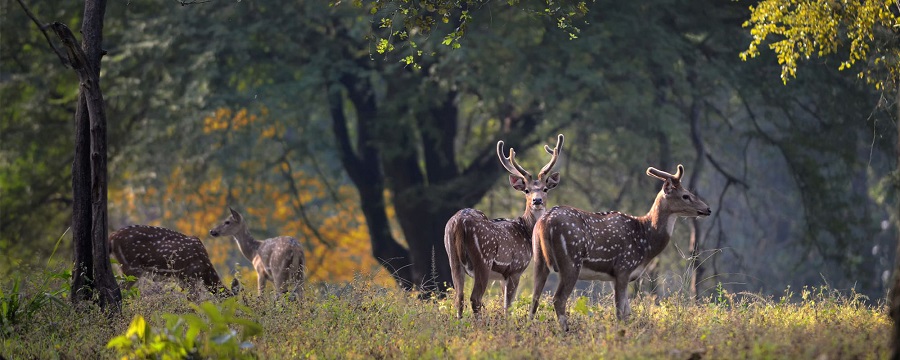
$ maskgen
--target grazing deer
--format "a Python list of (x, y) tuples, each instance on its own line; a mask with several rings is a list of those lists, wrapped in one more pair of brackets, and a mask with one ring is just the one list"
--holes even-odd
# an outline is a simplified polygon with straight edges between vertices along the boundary
[(508, 158), (503, 155), (503, 141), (497, 142), (497, 154), (502, 165), (510, 173), (509, 178), (510, 185), (516, 190), (521, 191), (525, 194), (525, 210), (523, 215), (514, 219), (489, 219), (480, 211), (470, 208), (462, 209), (449, 219), (445, 228), (444, 242), (450, 263), (452, 280), (456, 293), (455, 303), (458, 318), (462, 317), (464, 293), (465, 273), (474, 278), (474, 287), (470, 298), (473, 311), (477, 317), (483, 305), (481, 301), (489, 280), (502, 280), (505, 295), (504, 310), (508, 309), (514, 299), (518, 285), (520, 276), (529, 264), (532, 254), (531, 235), (535, 222), (545, 211), (547, 193), (558, 185), (561, 176), (558, 172), (550, 173), (558, 158), (565, 138), (560, 134), (555, 148), (551, 150), (546, 144), (544, 149), (552, 155), (551, 160), (540, 171), (536, 180), (516, 162), (514, 149), (510, 148)]
[(534, 316), (550, 268), (559, 273), (560, 280), (553, 301), (558, 320), (563, 330), (568, 331), (566, 311), (566, 303), (573, 290), (577, 279), (614, 281), (616, 313), (618, 319), (625, 320), (630, 316), (631, 311), (627, 294), (627, 283), (639, 277), (648, 263), (664, 249), (670, 240), (678, 216), (687, 217), (709, 216), (711, 212), (709, 206), (681, 185), (681, 178), (684, 172), (682, 165), (678, 165), (675, 175), (651, 167), (647, 169), (647, 175), (663, 180), (664, 184), (647, 215), (636, 217), (613, 211), (600, 213), (593, 213), (566, 206), (558, 206), (551, 209), (536, 223), (533, 236), (535, 285), (530, 317)]
[(233, 209), (229, 208), (231, 215), (209, 232), (213, 237), (226, 236), (233, 236), (242, 254), (251, 261), (257, 273), (259, 296), (263, 293), (267, 280), (272, 280), (276, 290), (281, 293), (289, 292), (292, 299), (302, 291), (301, 287), (304, 279), (304, 272), (305, 260), (303, 248), (295, 238), (288, 236), (282, 236), (260, 241), (253, 238), (241, 214)]
[[(139, 277), (151, 274), (174, 278), (184, 285), (190, 285), (197, 280), (201, 280), (205, 287), (212, 293), (222, 295), (232, 295), (238, 291), (240, 287), (235, 278), (230, 289), (226, 288), (210, 261), (208, 253), (198, 237), (186, 235), (166, 228), (142, 225), (132, 225), (120, 229), (112, 233), (109, 237), (110, 252), (120, 264), (122, 272), (129, 276)], [(134, 283), (125, 284), (130, 288)]]

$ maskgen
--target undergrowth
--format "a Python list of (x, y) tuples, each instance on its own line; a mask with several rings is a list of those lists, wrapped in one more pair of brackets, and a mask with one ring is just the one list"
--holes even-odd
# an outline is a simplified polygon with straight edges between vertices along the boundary
[(570, 299), (570, 333), (561, 333), (548, 294), (543, 298), (535, 320), (527, 320), (531, 291), (522, 291), (508, 313), (503, 313), (497, 294), (485, 297), (487, 308), (482, 319), (475, 319), (468, 307), (462, 319), (456, 319), (450, 298), (421, 300), (415, 294), (376, 286), (361, 278), (346, 284), (310, 283), (300, 301), (291, 302), (275, 297), (271, 291), (259, 298), (253, 289), (231, 300), (189, 295), (173, 284), (139, 282), (140, 291), (126, 298), (120, 314), (111, 315), (89, 305), (77, 309), (68, 304), (63, 279), (44, 279), (20, 279), (0, 284), (3, 306), (16, 303), (20, 310), (9, 324), (6, 317), (0, 337), (0, 356), (11, 359), (27, 358), (62, 359), (139, 357), (163, 358), (162, 353), (152, 351), (154, 347), (170, 346), (175, 357), (211, 358), (255, 357), (266, 358), (622, 358), (755, 358), (830, 359), (853, 358), (888, 358), (891, 323), (884, 305), (869, 306), (860, 295), (823, 287), (786, 290), (780, 298), (747, 293), (732, 294), (720, 288), (710, 296), (694, 302), (678, 295), (660, 299), (647, 295), (632, 299), (633, 318), (627, 323), (616, 321), (611, 296), (592, 299), (577, 294)]

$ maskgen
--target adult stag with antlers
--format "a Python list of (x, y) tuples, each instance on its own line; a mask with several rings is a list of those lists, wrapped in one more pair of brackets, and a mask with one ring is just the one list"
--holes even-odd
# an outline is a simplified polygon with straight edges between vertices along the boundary
[(558, 206), (551, 209), (536, 223), (533, 235), (535, 284), (531, 313), (533, 318), (550, 268), (559, 273), (560, 281), (552, 301), (562, 330), (568, 331), (566, 303), (573, 290), (577, 279), (614, 281), (616, 313), (618, 319), (625, 321), (631, 314), (626, 285), (640, 276), (645, 266), (666, 247), (673, 232), (677, 217), (689, 217), (708, 216), (711, 212), (709, 206), (681, 185), (681, 178), (684, 172), (683, 166), (679, 164), (674, 175), (651, 167), (647, 169), (647, 175), (665, 181), (648, 214), (640, 217), (627, 215), (616, 211), (593, 213), (566, 206)]
[(290, 293), (291, 300), (302, 291), (301, 287), (304, 279), (305, 256), (301, 245), (295, 238), (288, 236), (281, 236), (261, 241), (257, 240), (251, 235), (247, 224), (241, 214), (233, 209), (229, 208), (231, 214), (221, 224), (210, 230), (210, 235), (215, 237), (224, 236), (233, 236), (242, 254), (251, 261), (257, 273), (259, 296), (263, 293), (267, 280), (272, 280), (277, 292), (284, 293)]
[(504, 141), (497, 142), (497, 154), (501, 164), (509, 173), (509, 183), (514, 189), (525, 193), (525, 210), (523, 215), (514, 219), (489, 219), (480, 211), (470, 208), (462, 209), (449, 219), (445, 228), (444, 243), (449, 258), (453, 285), (456, 292), (455, 304), (458, 318), (462, 318), (464, 294), (465, 273), (474, 278), (474, 287), (470, 297), (473, 311), (477, 317), (482, 307), (482, 298), (489, 280), (502, 280), (504, 297), (504, 310), (508, 309), (515, 296), (520, 277), (528, 265), (532, 256), (531, 234), (535, 223), (545, 212), (548, 192), (559, 184), (560, 176), (558, 172), (550, 173), (557, 161), (564, 142), (564, 136), (559, 134), (555, 149), (545, 145), (545, 150), (552, 155), (550, 161), (541, 169), (535, 181), (532, 175), (516, 162), (514, 149), (510, 148), (508, 157), (503, 156)]

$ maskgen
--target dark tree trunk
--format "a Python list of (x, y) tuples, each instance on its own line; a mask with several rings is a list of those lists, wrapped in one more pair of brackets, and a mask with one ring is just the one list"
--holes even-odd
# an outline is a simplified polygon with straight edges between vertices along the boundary
[(91, 175), (90, 152), (90, 122), (84, 94), (80, 94), (75, 116), (75, 155), (72, 167), (73, 210), (72, 223), (74, 250), (74, 266), (72, 275), (71, 300), (74, 304), (89, 299), (93, 296), (93, 263), (91, 229)]
[(90, 70), (89, 77), (82, 85), (87, 88), (87, 107), (90, 114), (92, 198), (92, 234), (95, 289), (98, 295), (101, 308), (112, 306), (118, 307), (121, 300), (121, 292), (115, 280), (110, 263), (107, 236), (108, 220), (107, 203), (108, 199), (107, 184), (107, 122), (103, 97), (100, 82), (100, 64), (103, 53), (102, 44), (102, 34), (107, 0), (86, 1), (82, 31), (83, 37), (83, 47)]
[[(65, 25), (57, 22), (51, 25), (67, 50), (69, 63), (78, 75), (80, 83), (79, 104), (76, 116), (76, 140), (76, 159), (73, 165), (73, 195), (80, 197), (73, 209), (73, 225), (75, 233), (76, 272), (73, 276), (74, 303), (97, 294), (97, 300), (102, 308), (118, 309), (121, 301), (121, 293), (115, 281), (110, 264), (107, 237), (107, 184), (106, 119), (105, 108), (99, 79), (101, 58), (103, 54), (102, 45), (103, 20), (106, 4), (105, 0), (86, 0), (82, 29), (83, 43), (79, 46), (72, 33)], [(83, 162), (88, 159), (90, 164), (89, 186), (85, 182), (87, 168)], [(83, 199), (86, 186), (89, 190), (90, 211), (85, 206), (87, 201)], [(91, 232), (88, 241), (83, 237), (87, 231)], [(88, 258), (92, 264), (91, 270), (87, 271)], [(83, 124), (86, 116), (90, 125)], [(87, 126), (89, 134), (85, 133)]]
[[(460, 170), (457, 165), (454, 146), (457, 132), (458, 112), (455, 92), (442, 94), (441, 102), (415, 112), (406, 104), (392, 109), (378, 108), (370, 81), (355, 74), (341, 73), (337, 77), (355, 107), (357, 120), (355, 150), (351, 142), (343, 103), (344, 96), (336, 84), (330, 84), (328, 98), (334, 131), (342, 164), (359, 192), (371, 239), (374, 255), (404, 288), (421, 290), (426, 293), (443, 292), (451, 283), (449, 263), (443, 243), (443, 231), (447, 220), (459, 209), (473, 206), (488, 192), (503, 169), (497, 163), (494, 144), (485, 145), (467, 168)], [(523, 150), (537, 143), (539, 138), (533, 132), (542, 117), (537, 110), (518, 115), (508, 114), (499, 135)], [(392, 192), (394, 208), (409, 249), (402, 248), (390, 234), (383, 193), (386, 185)], [(387, 92), (394, 95), (417, 88), (414, 81)], [(404, 74), (391, 79), (402, 83), (411, 79)], [(523, 143), (523, 139), (530, 139), (530, 143)], [(410, 122), (411, 111), (415, 119)]]
[(332, 127), (338, 147), (338, 151), (343, 167), (358, 191), (364, 216), (367, 224), (374, 257), (398, 283), (404, 289), (411, 290), (414, 283), (409, 252), (395, 241), (391, 233), (386, 210), (386, 201), (384, 195), (384, 181), (380, 168), (380, 153), (373, 143), (371, 126), (377, 111), (372, 92), (357, 78), (347, 74), (342, 81), (347, 90), (349, 97), (356, 108), (358, 123), (356, 136), (357, 152), (352, 147), (346, 117), (344, 111), (344, 98), (340, 88), (335, 86), (328, 87), (329, 106), (332, 119)]

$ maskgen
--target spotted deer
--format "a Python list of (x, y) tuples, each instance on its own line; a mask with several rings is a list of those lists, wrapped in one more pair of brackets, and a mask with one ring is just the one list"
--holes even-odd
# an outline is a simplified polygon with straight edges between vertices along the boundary
[(290, 298), (294, 298), (300, 294), (305, 272), (305, 258), (303, 248), (295, 238), (288, 236), (281, 236), (261, 241), (256, 239), (251, 235), (247, 224), (241, 214), (230, 207), (230, 216), (209, 232), (213, 237), (232, 236), (244, 257), (251, 261), (257, 273), (258, 281), (258, 294), (262, 296), (267, 280), (272, 280), (276, 290), (281, 293), (289, 293)]
[[(208, 253), (198, 237), (186, 235), (166, 228), (142, 225), (132, 225), (120, 229), (109, 235), (110, 254), (120, 263), (123, 274), (139, 278), (148, 275), (157, 275), (176, 279), (183, 285), (191, 285), (199, 279), (211, 293), (222, 295), (232, 295), (238, 291), (239, 284), (235, 278), (230, 289), (226, 288), (210, 261)], [(130, 288), (135, 283), (129, 282), (125, 286)]]
[(558, 206), (551, 209), (536, 223), (533, 235), (535, 287), (530, 314), (533, 318), (550, 269), (559, 273), (560, 280), (552, 303), (563, 331), (568, 331), (566, 303), (573, 290), (577, 280), (598, 280), (614, 282), (616, 313), (618, 319), (625, 320), (630, 316), (631, 311), (627, 294), (627, 284), (639, 277), (648, 263), (666, 247), (673, 232), (677, 217), (694, 217), (711, 215), (709, 206), (681, 185), (681, 178), (684, 172), (683, 165), (678, 165), (675, 175), (649, 167), (646, 175), (665, 181), (650, 210), (645, 216), (636, 217), (614, 211), (594, 213), (566, 206)]
[(529, 264), (532, 256), (531, 233), (536, 220), (544, 213), (548, 192), (559, 185), (560, 176), (558, 172), (550, 173), (558, 159), (565, 137), (560, 133), (555, 149), (551, 149), (545, 145), (545, 150), (552, 155), (550, 161), (541, 169), (536, 180), (532, 175), (516, 162), (514, 149), (510, 147), (508, 158), (503, 155), (504, 141), (497, 142), (497, 154), (501, 164), (509, 173), (509, 183), (514, 189), (525, 193), (525, 209), (523, 215), (514, 219), (489, 219), (480, 211), (470, 208), (462, 209), (449, 219), (445, 228), (444, 243), (449, 258), (453, 285), (456, 290), (455, 304), (458, 318), (462, 318), (465, 277), (464, 273), (474, 278), (474, 287), (470, 297), (473, 311), (477, 317), (483, 305), (482, 298), (489, 280), (502, 280), (504, 297), (504, 310), (508, 309), (514, 299), (521, 275)]

